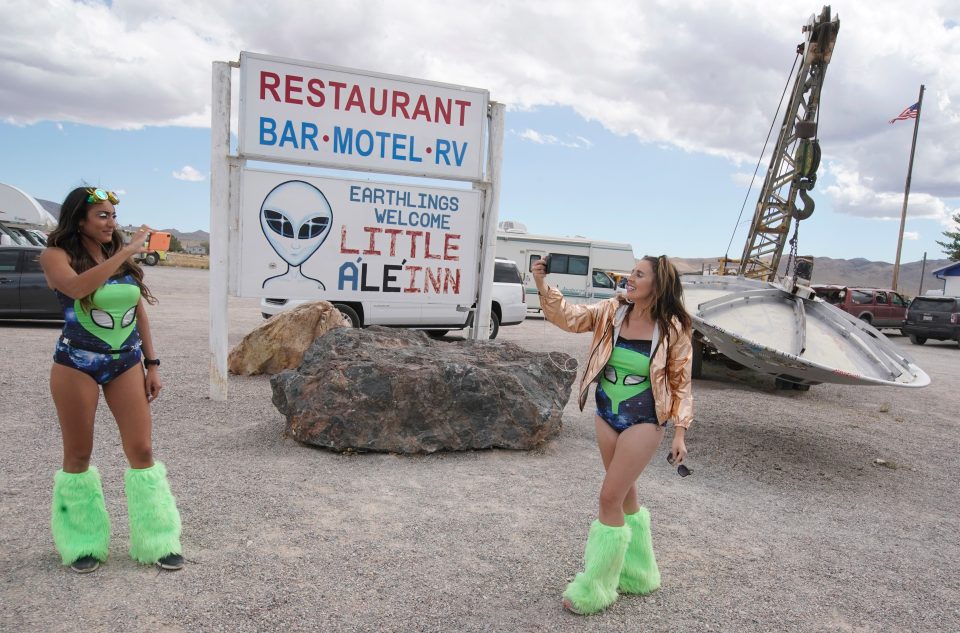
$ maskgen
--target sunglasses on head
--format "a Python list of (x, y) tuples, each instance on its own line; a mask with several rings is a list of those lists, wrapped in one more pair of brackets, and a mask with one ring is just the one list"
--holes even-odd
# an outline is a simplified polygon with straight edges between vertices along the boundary
[[(682, 477), (686, 477), (690, 475), (693, 471), (683, 464), (680, 464), (677, 468), (678, 475)], [(672, 452), (667, 454), (667, 460), (670, 465), (674, 465), (674, 458)]]
[(89, 188), (85, 190), (88, 193), (87, 202), (93, 204), (109, 201), (110, 203), (115, 205), (119, 204), (119, 199), (115, 193), (111, 191), (107, 191), (99, 188)]

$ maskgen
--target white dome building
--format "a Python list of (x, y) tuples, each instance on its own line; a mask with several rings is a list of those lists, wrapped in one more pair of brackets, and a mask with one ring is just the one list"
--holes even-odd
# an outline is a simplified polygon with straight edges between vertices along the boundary
[(12, 226), (18, 226), (26, 228), (38, 228), (44, 231), (50, 231), (56, 227), (57, 221), (49, 212), (44, 209), (36, 199), (17, 187), (0, 182), (0, 222)]

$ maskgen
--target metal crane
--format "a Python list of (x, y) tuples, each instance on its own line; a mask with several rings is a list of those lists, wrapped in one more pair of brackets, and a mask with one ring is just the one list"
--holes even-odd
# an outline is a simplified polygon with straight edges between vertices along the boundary
[[(806, 34), (806, 40), (797, 47), (798, 56), (802, 55), (802, 62), (796, 76), (788, 106), (785, 111), (776, 145), (773, 151), (737, 273), (745, 277), (769, 281), (774, 280), (786, 243), (792, 220), (800, 221), (809, 218), (815, 206), (808, 193), (815, 186), (820, 159), (820, 150), (817, 133), (820, 96), (826, 70), (831, 58), (839, 28), (839, 18), (831, 18), (831, 6), (824, 6), (819, 16), (813, 15), (801, 31)], [(802, 204), (801, 208), (796, 206), (798, 196)]]

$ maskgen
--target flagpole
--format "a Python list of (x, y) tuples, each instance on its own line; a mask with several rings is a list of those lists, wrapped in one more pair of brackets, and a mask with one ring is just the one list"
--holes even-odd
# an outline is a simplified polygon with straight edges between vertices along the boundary
[(892, 288), (895, 292), (898, 291), (898, 280), (903, 238), (909, 193), (910, 190), (915, 149), (921, 112), (922, 112), (922, 101), (925, 87), (921, 84), (917, 106), (917, 116), (916, 116), (907, 175), (899, 231), (896, 258), (894, 266)]

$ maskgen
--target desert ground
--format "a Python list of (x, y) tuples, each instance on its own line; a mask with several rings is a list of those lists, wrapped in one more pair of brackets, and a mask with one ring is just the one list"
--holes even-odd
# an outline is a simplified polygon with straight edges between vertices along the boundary
[[(639, 481), (642, 502), (650, 508), (663, 587), (650, 597), (624, 597), (600, 615), (579, 618), (560, 609), (560, 592), (580, 566), (587, 529), (595, 517), (602, 469), (594, 438), (592, 408), (581, 413), (571, 397), (561, 433), (530, 452), (497, 450), (412, 456), (336, 453), (305, 447), (284, 436), (284, 420), (272, 405), (268, 377), (231, 377), (227, 403), (208, 399), (208, 270), (157, 266), (147, 270), (147, 281), (161, 302), (149, 310), (165, 387), (153, 406), (155, 458), (166, 462), (183, 521), (184, 571), (166, 574), (130, 560), (122, 474), (126, 465), (115, 424), (103, 400), (98, 411), (93, 461), (100, 469), (113, 528), (110, 559), (94, 574), (76, 575), (61, 565), (49, 532), (51, 481), (62, 460), (59, 429), (47, 382), (58, 325), (0, 321), (0, 631), (661, 631), (692, 633), (703, 631), (960, 631), (960, 542), (957, 517), (960, 462), (960, 350), (955, 343), (928, 342), (923, 348), (890, 334), (932, 378), (932, 385), (920, 390), (819, 385), (806, 392), (774, 390), (773, 380), (711, 362), (694, 385), (696, 420), (687, 437), (692, 476), (681, 479), (664, 459), (673, 431)], [(590, 336), (565, 334), (537, 317), (502, 329), (499, 338), (532, 350), (560, 350), (585, 360)], [(261, 321), (257, 300), (230, 298), (230, 341), (233, 345)]]

